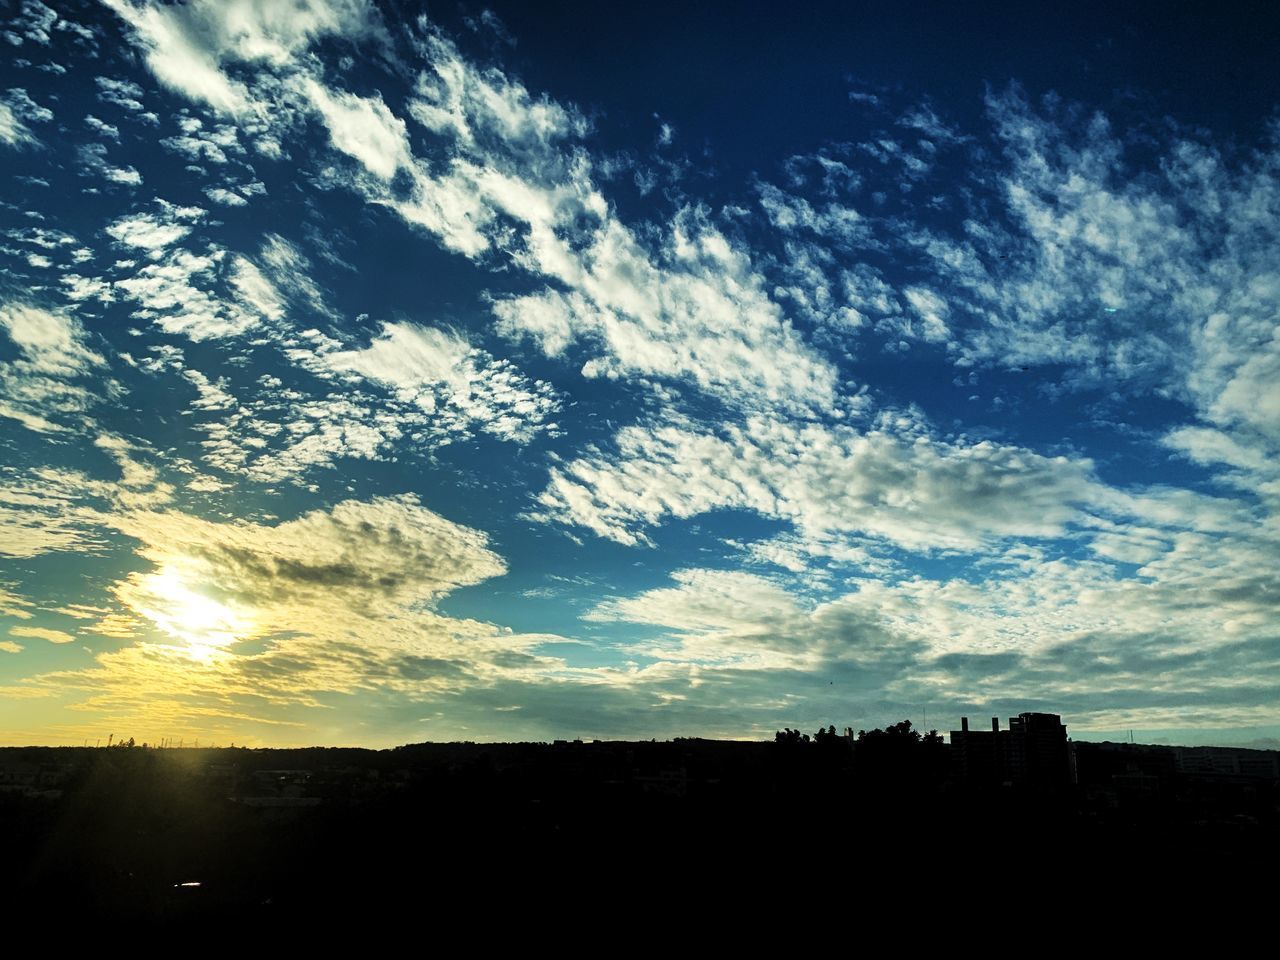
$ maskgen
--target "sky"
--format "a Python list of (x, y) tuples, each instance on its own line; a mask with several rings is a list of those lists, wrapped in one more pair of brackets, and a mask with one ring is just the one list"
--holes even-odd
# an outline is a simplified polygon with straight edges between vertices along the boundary
[(0, 743), (155, 742), (381, 746), (428, 740), (769, 738), (781, 727), (958, 726), (958, 718), (1058, 712), (1073, 736), (1203, 744), (1280, 745), (1280, 212), (1280, 21), (1262, 5), (1073, 4), (1055, 12), (1024, 4), (461, 4), (328, 0), (17, 3), (2, 6), (0, 108)]

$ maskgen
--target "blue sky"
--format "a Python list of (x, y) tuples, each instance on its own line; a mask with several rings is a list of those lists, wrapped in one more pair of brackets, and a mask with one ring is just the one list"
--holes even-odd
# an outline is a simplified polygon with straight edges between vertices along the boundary
[(1030, 14), (1021, 6), (676, 6), (374, 4), (365, 0), (66, 4), (6, 4), (0, 89), (0, 740), (70, 744), (115, 735), (271, 745), (580, 737), (769, 736), (781, 726), (870, 725), (1053, 710), (1084, 738), (1127, 732), (1188, 743), (1267, 743), (1279, 736), (1280, 266), (1280, 77), (1267, 57), (1277, 26), (1246, 6), (1204, 17), (1137, 5)]

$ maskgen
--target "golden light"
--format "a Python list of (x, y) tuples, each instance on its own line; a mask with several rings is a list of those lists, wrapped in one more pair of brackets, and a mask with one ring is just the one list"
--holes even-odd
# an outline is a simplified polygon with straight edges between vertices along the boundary
[(167, 566), (155, 573), (142, 575), (136, 579), (132, 606), (164, 632), (186, 644), (188, 654), (194, 659), (209, 661), (220, 651), (249, 635), (252, 629), (252, 618), (242, 611), (214, 599), (192, 586), (189, 575), (185, 575), (175, 567)]

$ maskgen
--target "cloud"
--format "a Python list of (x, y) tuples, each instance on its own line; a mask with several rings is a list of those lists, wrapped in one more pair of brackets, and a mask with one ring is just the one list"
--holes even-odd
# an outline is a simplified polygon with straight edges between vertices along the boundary
[(132, 316), (150, 321), (168, 333), (185, 336), (194, 341), (229, 338), (275, 326), (285, 313), (280, 294), (251, 259), (233, 254), (217, 244), (209, 244), (201, 254), (172, 245), (187, 236), (204, 211), (197, 208), (171, 208), (164, 217), (142, 214), (120, 220), (107, 229), (119, 242), (149, 251), (152, 260), (138, 268), (132, 275), (113, 282), (113, 288), (139, 304)]
[(329, 35), (361, 35), (376, 30), (376, 12), (362, 0), (302, 0), (294, 3), (265, 5), (239, 0), (225, 3), (157, 6), (122, 0), (106, 0), (108, 6), (128, 24), (137, 43), (144, 49), (148, 67), (164, 85), (226, 114), (245, 114), (258, 106), (246, 84), (228, 74), (227, 66), (240, 63), (257, 63), (274, 69), (286, 66), (315, 39)]
[(98, 98), (105, 103), (111, 104), (127, 111), (140, 113), (146, 109), (140, 99), (145, 95), (142, 87), (131, 81), (103, 76), (99, 76), (94, 78), (98, 89)]
[(1273, 474), (1277, 471), (1275, 461), (1266, 454), (1265, 450), (1232, 437), (1229, 433), (1212, 428), (1187, 426), (1177, 428), (1169, 432), (1164, 439), (1165, 444), (1184, 453), (1195, 462), (1208, 465), (1226, 464), (1252, 473)]
[(180, 117), (177, 121), (183, 133), (158, 140), (161, 146), (193, 163), (229, 164), (229, 155), (241, 156), (246, 152), (239, 142), (236, 126), (226, 124), (218, 124), (208, 130), (200, 119), (193, 117)]
[(176, 512), (139, 511), (116, 514), (111, 523), (138, 543), (138, 554), (148, 565), (114, 584), (114, 599), (134, 624), (136, 643), (100, 656), (92, 669), (39, 675), (26, 681), (27, 687), (82, 694), (78, 709), (139, 722), (160, 718), (204, 728), (270, 726), (281, 707), (317, 708), (322, 694), (377, 690), (413, 700), (525, 675), (553, 664), (526, 652), (548, 638), (515, 634), (485, 623), (441, 616), (434, 606), (451, 591), (500, 575), (507, 569), (480, 533), (453, 523), (422, 506), (414, 496), (343, 502), (278, 523), (213, 522)]
[(0, 142), (11, 147), (17, 147), (38, 144), (38, 140), (32, 132), (8, 104), (0, 102)]
[(383, 180), (390, 180), (400, 168), (411, 165), (412, 159), (404, 121), (393, 115), (380, 98), (367, 98), (345, 93), (332, 93), (310, 78), (303, 81), (302, 89), (321, 115), (335, 147), (357, 160), (373, 174)]
[[(281, 86), (262, 91), (290, 109), (310, 109), (323, 123), (335, 148), (359, 162), (354, 174), (331, 172), (331, 178), (436, 236), (446, 247), (477, 258), (498, 247), (516, 266), (553, 284), (542, 292), (495, 300), (499, 329), (514, 338), (528, 338), (550, 356), (561, 356), (571, 344), (588, 352), (581, 371), (588, 377), (660, 378), (688, 382), (728, 403), (812, 409), (835, 402), (835, 367), (807, 344), (772, 299), (748, 252), (734, 246), (701, 209), (685, 209), (669, 225), (665, 242), (653, 251), (613, 215), (594, 184), (587, 154), (570, 146), (588, 127), (577, 111), (533, 95), (495, 70), (478, 69), (430, 25), (421, 28), (414, 42), (426, 63), (405, 111), (450, 157), (441, 172), (412, 151), (407, 123), (380, 94), (361, 95), (339, 90), (292, 55), (319, 31), (299, 29), (260, 57), (230, 40), (220, 25), (200, 33), (209, 58), (264, 59), (289, 73)], [(208, 101), (206, 93), (193, 88), (187, 94)], [(266, 28), (256, 22), (245, 31), (255, 34)]]
[(85, 124), (101, 136), (112, 140), (118, 142), (120, 138), (119, 128), (102, 120), (90, 114), (85, 117)]
[[(82, 381), (107, 364), (105, 359), (87, 345), (87, 335), (77, 319), (70, 315), (25, 304), (0, 305), (0, 327), (20, 353), (15, 360), (0, 361), (0, 416), (16, 420), (35, 432), (52, 433), (67, 429), (66, 420), (88, 410), (95, 402), (95, 391)], [(118, 392), (118, 387), (106, 382), (107, 392)]]
[(802, 665), (813, 651), (805, 648), (805, 640), (796, 629), (809, 614), (796, 598), (779, 585), (763, 577), (739, 571), (688, 569), (671, 574), (677, 586), (651, 589), (633, 597), (612, 599), (595, 607), (584, 619), (599, 622), (617, 621), (662, 626), (673, 632), (669, 639), (656, 639), (636, 645), (632, 651), (668, 661), (695, 661), (704, 665), (752, 664), (758, 667)]
[(114, 167), (107, 162), (107, 147), (100, 143), (82, 145), (77, 151), (81, 175), (95, 174), (112, 183), (133, 187), (141, 186), (142, 180), (141, 174), (132, 166)]
[(55, 644), (74, 643), (75, 637), (62, 631), (46, 628), (23, 626), (16, 626), (9, 629), (9, 635), (22, 638), (42, 639)]
[(97, 511), (81, 503), (86, 491), (77, 482), (84, 478), (78, 475), (68, 476), (44, 469), (24, 482), (10, 480), (0, 485), (0, 555), (22, 558), (58, 551), (76, 550), (86, 553), (94, 552), (102, 547), (101, 521)]
[(507, 439), (526, 441), (541, 429), (545, 429), (559, 405), (549, 384), (525, 380), (508, 361), (497, 361), (456, 334), (405, 323), (386, 324), (366, 349), (337, 351), (323, 355), (319, 361), (333, 371), (355, 373), (393, 389), (402, 400), (443, 418), (456, 417), (464, 429), (471, 422), (481, 429)]
[(321, 603), (329, 607), (344, 606), (369, 616), (387, 605), (429, 603), (462, 585), (472, 584), (505, 572), (505, 564), (486, 547), (483, 535), (453, 524), (421, 505), (414, 496), (344, 502), (328, 510), (313, 510), (297, 519), (270, 526), (244, 522), (218, 523), (176, 513), (141, 513), (117, 518), (121, 532), (141, 542), (141, 554), (158, 566), (193, 562), (207, 575), (200, 581), (225, 599), (255, 607), (268, 607), (275, 603)]
[(248, 202), (244, 197), (239, 194), (223, 188), (209, 188), (204, 191), (206, 195), (211, 201), (225, 206), (236, 207), (240, 207), (247, 206)]
[(76, 320), (66, 315), (26, 305), (8, 305), (0, 309), (0, 325), (24, 356), (25, 369), (33, 373), (67, 376), (85, 373), (92, 367), (105, 365), (104, 359), (85, 345), (85, 333)]
[(17, 619), (29, 619), (33, 616), (29, 608), (36, 606), (33, 602), (15, 594), (0, 584), (0, 614)]
[(691, 713), (717, 713), (732, 703), (759, 696), (749, 715), (799, 718), (811, 723), (839, 722), (860, 706), (874, 705), (877, 722), (899, 710), (914, 716), (922, 701), (943, 715), (966, 713), (976, 704), (1039, 703), (1064, 712), (1078, 729), (1107, 729), (1123, 719), (1151, 727), (1185, 724), (1192, 709), (1199, 724), (1263, 723), (1280, 653), (1274, 626), (1277, 608), (1273, 590), (1253, 572), (1275, 563), (1278, 541), (1246, 531), (1211, 537), (1184, 531), (1173, 535), (1135, 577), (1106, 562), (1054, 558), (1041, 549), (1016, 545), (981, 570), (947, 580), (914, 576), (858, 580), (853, 589), (817, 602), (775, 580), (735, 571), (685, 569), (673, 574), (674, 584), (603, 602), (588, 616), (591, 621), (654, 625), (664, 633), (628, 646), (631, 655), (657, 660), (618, 684), (664, 689)]
[(34, 102), (24, 88), (11, 88), (0, 99), (0, 142), (11, 147), (39, 146), (40, 142), (28, 124), (49, 122), (53, 117), (52, 111)]
[(324, 293), (312, 278), (312, 262), (297, 246), (278, 234), (266, 234), (257, 260), (267, 272), (272, 283), (296, 309), (304, 309), (315, 315), (328, 319), (337, 319), (338, 315), (328, 304)]
[(688, 382), (727, 403), (748, 408), (816, 409), (835, 403), (836, 369), (807, 344), (767, 294), (747, 255), (733, 247), (700, 211), (686, 210), (677, 217), (661, 260), (655, 263), (627, 229), (614, 221), (603, 224), (579, 258), (563, 271), (574, 289), (565, 294), (557, 290), (496, 301), (494, 308), (502, 332), (531, 339), (549, 356), (561, 355), (573, 343), (584, 345), (594, 354), (581, 369), (587, 377), (657, 377)]
[(1280, 193), (1273, 174), (1280, 159), (1273, 130), (1254, 149), (1230, 152), (1170, 123), (1149, 131), (1157, 162), (1142, 163), (1106, 117), (1048, 98), (1036, 109), (1016, 86), (988, 96), (987, 107), (1006, 164), (988, 172), (1000, 190), (990, 201), (1004, 216), (965, 222), (966, 236), (945, 238), (930, 228), (911, 231), (904, 246), (922, 252), (930, 268), (958, 288), (949, 305), (966, 315), (956, 355), (961, 362), (1019, 366), (1064, 363), (1088, 383), (1106, 382), (1140, 389), (1149, 385), (1189, 404), (1205, 425), (1231, 432), (1238, 449), (1275, 450), (1280, 440), (1280, 409), (1270, 388), (1280, 370), (1275, 303), (1277, 281), (1271, 255), (1280, 221)]
[(23, 39), (47, 47), (51, 42), (50, 32), (58, 21), (58, 14), (51, 8), (38, 0), (23, 0), (20, 10), (9, 23), (10, 29), (17, 32), (17, 42), (20, 46)]
[[(365, 347), (343, 348), (343, 342), (312, 329), (295, 334), (277, 330), (285, 356), (331, 388), (320, 392), (287, 387), (278, 376), (264, 375), (247, 391), (230, 392), (226, 379), (216, 382), (174, 358), (146, 362), (150, 371), (179, 370), (198, 392), (190, 407), (202, 415), (195, 428), (206, 434), (204, 460), (219, 470), (268, 483), (283, 481), (310, 484), (309, 473), (344, 459), (391, 459), (405, 440), (420, 448), (443, 446), (481, 432), (509, 442), (528, 443), (537, 435), (557, 433), (559, 427), (551, 418), (560, 409), (560, 400), (549, 384), (524, 378), (509, 361), (497, 360), (453, 333), (405, 323), (389, 324)], [(268, 268), (290, 286), (273, 294), (327, 313), (321, 292), (300, 272), (281, 271), (281, 266), (298, 265), (297, 252), (276, 237), (264, 253), (264, 261), (277, 261)]]
[(1045, 457), (1022, 448), (990, 442), (950, 443), (878, 429), (863, 432), (854, 427), (752, 417), (713, 431), (684, 422), (622, 428), (611, 451), (600, 450), (555, 469), (538, 501), (542, 516), (583, 526), (604, 537), (628, 544), (645, 540), (643, 529), (669, 517), (684, 518), (720, 509), (742, 509), (791, 522), (803, 535), (821, 540), (834, 533), (868, 536), (914, 550), (953, 549), (974, 550), (1007, 537), (1057, 537), (1080, 515), (1080, 506), (1094, 496), (1091, 463), (1060, 457)]
[(140, 213), (121, 217), (107, 227), (106, 232), (119, 244), (151, 253), (156, 253), (175, 244), (189, 235), (194, 225), (205, 213), (203, 209), (192, 207), (179, 207), (159, 200), (157, 213)]
[(39, 467), (25, 471), (11, 469), (0, 485), (0, 555), (30, 557), (53, 552), (75, 552), (87, 556), (104, 553), (112, 529), (111, 515), (118, 510), (155, 509), (173, 499), (174, 488), (149, 461), (152, 451), (115, 434), (99, 431), (92, 442), (93, 452), (104, 454), (115, 466), (119, 474), (111, 479), (101, 479), (81, 470)]
[[(48, 195), (2, 241), (31, 304), (62, 296), (74, 309), (5, 315), (0, 412), (36, 432), (0, 479), (0, 549), (26, 578), (28, 558), (64, 550), (86, 555), (85, 604), (41, 609), (87, 611), (87, 631), (118, 640), (88, 668), (28, 678), (0, 696), (57, 692), (87, 717), (310, 741), (403, 714), (409, 738), (506, 731), (513, 712), (529, 734), (771, 733), (773, 726), (849, 720), (860, 709), (882, 722), (910, 703), (960, 709), (1005, 695), (1097, 724), (1119, 718), (1233, 720), (1274, 714), (1277, 462), (1274, 138), (1230, 147), (1168, 122), (1127, 124), (1051, 98), (1033, 103), (1015, 88), (987, 97), (988, 130), (960, 131), (940, 107), (878, 90), (864, 142), (820, 145), (741, 189), (722, 182), (699, 203), (702, 169), (659, 190), (634, 158), (602, 156), (586, 113), (471, 58), (425, 19), (384, 30), (372, 4), (147, 4), (112, 0), (120, 25), (159, 86), (99, 76), (77, 102), (53, 73), (1, 101), (0, 141), (62, 149), (80, 168), (22, 181)], [(519, 444), (503, 474), (547, 478), (522, 494), (535, 517), (627, 545), (673, 544), (681, 553), (629, 553), (570, 534), (581, 562), (676, 570), (669, 578), (602, 599), (598, 582), (572, 591), (588, 639), (530, 635), (444, 613), (446, 596), (468, 587), (467, 606), (532, 592), (502, 580), (506, 566), (484, 534), (448, 522), (413, 498), (375, 498), (397, 475), (456, 480), (464, 510), (495, 481), (484, 469), (494, 438)], [(449, 255), (431, 259), (458, 276), (410, 311), (367, 279), (390, 215)], [(1032, 369), (997, 399), (1045, 406), (993, 424), (944, 407), (947, 384), (1003, 391), (1018, 366)], [(1097, 439), (1127, 397), (1148, 398), (1141, 420)], [(942, 378), (922, 396), (939, 427), (907, 403), (922, 370)], [(211, 210), (141, 196), (161, 180), (171, 198), (209, 197)], [(34, 604), (0, 590), (0, 610), (30, 621)], [(43, 45), (60, 27), (35, 17), (21, 43)], [(500, 518), (495, 542), (522, 542), (521, 519)], [(123, 163), (159, 143), (146, 178)], [(1018, 437), (1023, 414), (1055, 427)], [(93, 200), (59, 206), (64, 186)]]

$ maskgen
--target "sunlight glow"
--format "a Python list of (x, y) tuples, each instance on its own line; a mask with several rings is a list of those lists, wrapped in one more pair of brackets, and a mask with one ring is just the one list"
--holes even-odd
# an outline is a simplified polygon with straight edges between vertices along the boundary
[(189, 655), (194, 659), (208, 661), (217, 652), (246, 637), (252, 629), (252, 619), (242, 612), (212, 598), (192, 587), (187, 578), (175, 568), (167, 567), (160, 571), (139, 578), (139, 592), (144, 600), (137, 610), (154, 622), (161, 630), (187, 644)]

